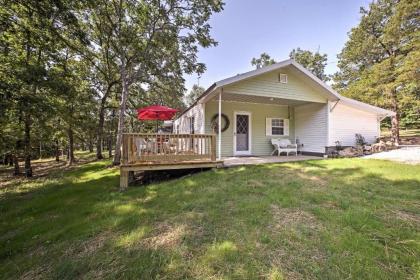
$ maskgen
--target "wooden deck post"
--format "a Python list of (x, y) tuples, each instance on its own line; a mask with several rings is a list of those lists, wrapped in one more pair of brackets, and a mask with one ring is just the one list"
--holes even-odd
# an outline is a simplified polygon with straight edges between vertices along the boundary
[(216, 139), (215, 135), (212, 135), (210, 139), (211, 141), (211, 148), (210, 146), (211, 152), (211, 159), (212, 161), (216, 161)]
[(120, 169), (120, 190), (123, 191), (127, 189), (128, 187), (129, 171), (124, 170), (124, 169), (122, 166)]

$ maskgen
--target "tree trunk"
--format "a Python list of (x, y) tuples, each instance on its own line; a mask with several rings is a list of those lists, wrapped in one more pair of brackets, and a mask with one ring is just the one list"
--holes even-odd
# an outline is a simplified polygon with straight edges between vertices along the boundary
[(18, 157), (16, 153), (14, 153), (12, 157), (13, 157), (12, 159), (14, 166), (14, 170), (13, 175), (16, 176), (20, 174), (20, 169), (19, 164)]
[(122, 92), (121, 96), (121, 100), (119, 110), (117, 136), (115, 147), (115, 153), (113, 163), (115, 165), (119, 165), (121, 160), (121, 150), (122, 138), (124, 130), (124, 126), (126, 106), (127, 101), (128, 97), (128, 83), (126, 75), (126, 71), (125, 58), (122, 59), (121, 72)]
[(94, 151), (94, 146), (92, 137), (90, 135), (89, 139), (88, 148), (90, 153), (93, 153)]
[(11, 159), (10, 161), (11, 165), (14, 165), (14, 170), (13, 175), (15, 176), (20, 175), (20, 169), (18, 157), (18, 151), (20, 147), (20, 141), (16, 141), (15, 144), (15, 149), (13, 153), (12, 155), (11, 153)]
[(13, 165), (13, 154), (11, 153), (9, 153), (5, 155), (4, 160), (4, 165), (14, 166)]
[(25, 170), (25, 177), (32, 177), (31, 156), (31, 148), (30, 137), (31, 121), (31, 117), (30, 115), (27, 111), (25, 114), (25, 119), (24, 124), (25, 128), (24, 133), (24, 146), (25, 144), (24, 152), (24, 156), (25, 162), (24, 166)]
[(59, 142), (57, 138), (55, 141), (55, 158), (56, 162), (59, 162), (60, 159), (58, 158), (60, 157), (59, 150)]
[(104, 126), (105, 102), (104, 98), (102, 98), (99, 112), (99, 120), (97, 130), (96, 153), (96, 157), (98, 160), (103, 159), (102, 150), (103, 129)]
[(112, 133), (111, 133), (108, 138), (108, 150), (109, 158), (112, 158), (113, 154), (112, 156), (112, 140), (113, 136), (112, 138)]
[(73, 130), (71, 126), (69, 126), (68, 131), (68, 141), (69, 139), (68, 154), (67, 165), (69, 166), (73, 164), (75, 160), (74, 155), (74, 139)]
[(110, 95), (112, 87), (116, 84), (117, 84), (117, 81), (111, 81), (113, 82), (109, 83), (106, 91), (104, 95), (101, 99), (101, 101), (99, 113), (99, 118), (97, 130), (97, 139), (96, 146), (97, 150), (96, 153), (97, 159), (103, 159), (102, 150), (103, 133), (104, 127), (105, 107), (109, 95)]
[(399, 126), (400, 122), (399, 109), (397, 97), (396, 92), (397, 91), (393, 90), (391, 92), (391, 100), (392, 110), (397, 114), (391, 118), (391, 138), (393, 142), (397, 145), (400, 143), (400, 138), (399, 131), (400, 127)]
[(42, 159), (42, 142), (40, 139), (39, 144), (39, 159)]

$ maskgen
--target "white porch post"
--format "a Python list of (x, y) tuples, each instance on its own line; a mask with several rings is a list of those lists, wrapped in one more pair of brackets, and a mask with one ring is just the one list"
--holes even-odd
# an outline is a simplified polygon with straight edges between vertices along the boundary
[(223, 88), (222, 88), (219, 93), (218, 111), (218, 160), (221, 160), (221, 99)]

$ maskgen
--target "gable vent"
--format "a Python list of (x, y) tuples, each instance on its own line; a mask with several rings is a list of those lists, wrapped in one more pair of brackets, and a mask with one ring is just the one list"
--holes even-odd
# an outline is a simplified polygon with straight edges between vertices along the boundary
[(287, 84), (288, 80), (288, 78), (287, 74), (284, 74), (280, 73), (279, 76), (279, 82), (285, 84)]

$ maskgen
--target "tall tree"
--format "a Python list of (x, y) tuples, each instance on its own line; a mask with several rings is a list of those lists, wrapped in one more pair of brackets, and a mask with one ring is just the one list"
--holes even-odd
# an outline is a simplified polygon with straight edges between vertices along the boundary
[(329, 77), (325, 73), (325, 69), (327, 62), (327, 54), (321, 54), (318, 52), (314, 53), (308, 50), (304, 50), (299, 48), (294, 49), (290, 52), (289, 57), (293, 59), (300, 64), (310, 71), (316, 76), (323, 81), (328, 81)]
[(88, 7), (87, 11), (90, 16), (86, 19), (80, 19), (88, 35), (89, 46), (73, 46), (78, 52), (84, 55), (86, 62), (89, 62), (92, 69), (91, 86), (97, 91), (99, 98), (98, 120), (96, 130), (96, 159), (103, 159), (102, 149), (104, 138), (104, 129), (106, 112), (109, 106), (109, 101), (112, 93), (116, 91), (120, 82), (119, 77), (119, 70), (116, 59), (117, 55), (114, 51), (112, 45), (113, 30), (109, 28), (107, 14), (103, 12), (103, 8), (93, 7)]
[(94, 11), (107, 20), (103, 20), (104, 30), (111, 34), (110, 45), (116, 56), (115, 61), (119, 68), (119, 75), (121, 87), (120, 104), (118, 112), (118, 124), (116, 144), (114, 159), (114, 164), (119, 164), (121, 155), (120, 149), (122, 140), (122, 134), (125, 128), (125, 118), (131, 87), (134, 83), (140, 83), (149, 86), (157, 81), (175, 79), (179, 80), (183, 73), (203, 73), (205, 66), (197, 61), (198, 46), (207, 47), (216, 45), (215, 41), (210, 37), (210, 28), (208, 21), (212, 13), (221, 11), (223, 6), (221, 1), (190, 0), (182, 1), (158, 1), (154, 0), (146, 1), (131, 1), (123, 0), (110, 2), (105, 0), (95, 2)]
[[(33, 127), (34, 122), (42, 121), (44, 116), (51, 104), (48, 95), (48, 73), (54, 63), (55, 56), (60, 52), (61, 45), (56, 42), (57, 38), (52, 31), (58, 29), (62, 32), (67, 32), (67, 27), (73, 26), (73, 6), (77, 1), (58, 0), (53, 2), (44, 0), (18, 0), (14, 1), (1, 1), (0, 10), (0, 21), (2, 25), (2, 31), (0, 35), (0, 59), (2, 63), (0, 81), (3, 86), (0, 89), (3, 94), (7, 96), (11, 106), (7, 106), (8, 116), (15, 117), (11, 122), (22, 124), (21, 131), (9, 131), (16, 135), (23, 135), (22, 141), (16, 140), (24, 144), (25, 176), (32, 177), (32, 168), (31, 164)], [(69, 34), (73, 37), (75, 29), (69, 28)]]
[[(49, 37), (48, 33), (43, 31), (46, 24), (45, 19), (40, 16), (41, 12), (39, 8), (33, 5), (36, 3), (30, 2), (24, 4), (18, 1), (15, 3), (7, 2), (1, 4), (1, 20), (3, 28), (1, 35), (0, 42), (2, 50), (1, 59), (4, 64), (2, 68), (2, 83), (6, 85), (14, 86), (15, 91), (7, 97), (12, 101), (7, 109), (15, 112), (8, 115), (17, 117), (13, 122), (22, 123), (23, 137), (22, 141), (24, 146), (25, 174), (26, 177), (32, 177), (31, 154), (32, 156), (31, 137), (32, 124), (36, 114), (46, 101), (40, 94), (40, 88), (45, 79), (46, 71), (47, 53), (51, 53), (51, 46), (48, 45)], [(5, 77), (5, 74), (10, 76)]]
[(264, 53), (261, 54), (259, 58), (252, 58), (251, 63), (251, 65), (256, 67), (257, 69), (262, 67), (271, 65), (277, 62), (271, 57), (271, 56), (264, 52)]
[(343, 94), (360, 100), (389, 108), (395, 112), (396, 116), (391, 119), (392, 135), (394, 142), (399, 142), (399, 134), (400, 118), (409, 115), (420, 107), (420, 89), (418, 69), (420, 69), (420, 20), (418, 12), (420, 8), (420, 2), (412, 0), (379, 0), (371, 3), (367, 9), (363, 8), (359, 9), (362, 16), (360, 23), (350, 31), (349, 38), (339, 56), (338, 66), (340, 70), (334, 77), (335, 88)]
[(191, 90), (185, 97), (185, 102), (187, 106), (191, 106), (195, 101), (197, 98), (203, 94), (205, 90), (203, 87), (199, 86), (196, 84), (194, 84)]
[(75, 162), (74, 150), (76, 137), (78, 130), (83, 129), (82, 136), (82, 142), (90, 141), (93, 145), (91, 122), (95, 122), (94, 97), (95, 92), (90, 88), (89, 81), (85, 78), (90, 76), (88, 64), (84, 60), (79, 60), (77, 54), (68, 49), (64, 49), (62, 53), (57, 58), (57, 62), (51, 69), (50, 79), (51, 81), (51, 87), (54, 91), (55, 95), (55, 103), (54, 105), (61, 120), (67, 137), (67, 164), (71, 165)]

